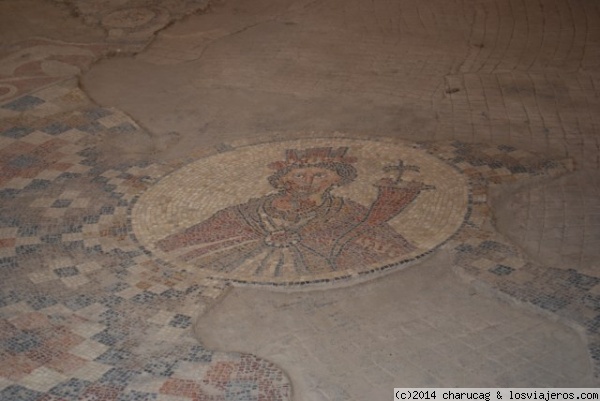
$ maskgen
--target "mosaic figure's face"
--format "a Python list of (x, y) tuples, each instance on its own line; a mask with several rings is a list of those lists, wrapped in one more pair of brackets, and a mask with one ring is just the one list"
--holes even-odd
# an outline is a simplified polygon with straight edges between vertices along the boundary
[(334, 171), (326, 168), (318, 167), (304, 167), (293, 169), (280, 178), (283, 185), (287, 192), (302, 195), (309, 196), (315, 194), (323, 193), (333, 186), (341, 181), (343, 179)]

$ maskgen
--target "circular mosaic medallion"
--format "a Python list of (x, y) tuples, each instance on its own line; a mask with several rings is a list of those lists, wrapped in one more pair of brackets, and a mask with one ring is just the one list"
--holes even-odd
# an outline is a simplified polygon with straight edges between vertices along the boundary
[(331, 282), (406, 265), (429, 253), (455, 233), (463, 223), (468, 207), (467, 179), (455, 169), (435, 157), (408, 145), (389, 142), (335, 138), (331, 139), (307, 139), (246, 146), (197, 160), (167, 176), (139, 197), (131, 213), (133, 229), (136, 239), (155, 256), (177, 268), (199, 269), (212, 277), (247, 283), (284, 285)]

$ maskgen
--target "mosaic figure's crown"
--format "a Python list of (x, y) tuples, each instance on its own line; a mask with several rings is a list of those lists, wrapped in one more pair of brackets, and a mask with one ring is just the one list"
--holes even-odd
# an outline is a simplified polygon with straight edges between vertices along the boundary
[(324, 163), (343, 163), (347, 164), (356, 162), (356, 158), (346, 156), (349, 147), (340, 147), (335, 149), (331, 147), (319, 147), (321, 148), (297, 149), (287, 149), (285, 152), (285, 161), (277, 161), (269, 164), (269, 167), (278, 170), (292, 166), (305, 166), (316, 165)]

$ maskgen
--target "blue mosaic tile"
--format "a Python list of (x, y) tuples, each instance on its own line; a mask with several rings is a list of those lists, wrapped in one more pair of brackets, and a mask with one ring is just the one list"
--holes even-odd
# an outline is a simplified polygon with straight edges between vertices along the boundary
[(585, 306), (596, 311), (600, 311), (600, 296), (588, 294), (587, 294), (582, 297), (582, 301)]
[(54, 269), (54, 272), (57, 276), (62, 278), (67, 277), (71, 277), (79, 274), (80, 273), (78, 269), (74, 266), (67, 266), (69, 267), (65, 267)]
[(6, 290), (6, 292), (3, 291), (0, 295), (0, 307), (2, 307), (10, 305), (17, 303), (21, 301), (21, 298), (19, 294), (13, 290)]
[(43, 393), (29, 389), (25, 387), (17, 385), (11, 385), (0, 391), (0, 401), (35, 401), (41, 397)]
[(243, 380), (231, 380), (226, 384), (225, 397), (225, 401), (258, 401), (258, 385), (255, 381)]
[(6, 274), (11, 271), (19, 267), (18, 261), (17, 261), (16, 257), (4, 257), (0, 258), (0, 271), (4, 274)]
[(51, 206), (51, 207), (56, 208), (65, 208), (69, 206), (73, 201), (74, 200), (66, 199), (57, 199)]
[(48, 180), (40, 179), (35, 179), (25, 187), (23, 188), (26, 190), (43, 190), (48, 188), (51, 184), (52, 183)]
[(82, 175), (78, 173), (67, 172), (63, 172), (65, 173), (61, 173), (55, 180), (57, 182), (63, 182), (80, 177)]
[(126, 283), (122, 282), (117, 282), (113, 284), (112, 284), (109, 286), (105, 287), (105, 290), (111, 292), (119, 292), (124, 290), (130, 287), (130, 285)]
[(2, 132), (1, 135), (5, 137), (9, 137), (14, 139), (18, 139), (23, 137), (29, 134), (34, 131), (34, 129), (26, 127), (13, 127), (9, 129)]
[(178, 299), (184, 296), (185, 294), (181, 291), (172, 288), (170, 289), (169, 289), (160, 294), (163, 297), (170, 299)]
[[(123, 332), (117, 331), (113, 328), (111, 328), (95, 334), (90, 338), (102, 344), (109, 346), (113, 346), (124, 339), (127, 335)], [(125, 351), (109, 350), (97, 358), (98, 362), (103, 362), (109, 364), (116, 364), (127, 358), (122, 356)]]
[(93, 108), (95, 109), (90, 109), (83, 111), (83, 115), (87, 118), (92, 120), (96, 120), (107, 116), (113, 114), (113, 112), (107, 109), (103, 108)]
[(5, 214), (3, 210), (1, 214), (0, 212), (0, 227), (18, 227), (20, 226), (20, 222), (18, 218), (14, 216), (10, 216), (6, 214)]
[(108, 325), (116, 323), (123, 320), (125, 316), (125, 315), (113, 309), (108, 309), (100, 314), (99, 317), (99, 322)]
[(88, 386), (92, 384), (90, 381), (82, 380), (75, 378), (71, 378), (71, 379), (56, 386), (49, 390), (50, 394), (54, 395), (68, 399), (77, 399), (85, 390)]
[(2, 106), (1, 107), (5, 109), (9, 109), (15, 111), (23, 111), (32, 109), (44, 103), (44, 100), (34, 96), (29, 95), (25, 95), (17, 99)]
[(34, 166), (38, 165), (43, 162), (39, 159), (31, 155), (23, 154), (25, 155), (20, 155), (12, 159), (8, 162), (8, 166), (17, 169), (25, 169)]
[(497, 265), (489, 270), (491, 272), (499, 276), (505, 276), (511, 274), (514, 270), (514, 268), (500, 264), (497, 264)]
[(20, 256), (37, 254), (43, 250), (42, 246), (39, 244), (32, 244), (28, 245), (20, 245), (16, 247), (15, 248), (15, 253)]
[(63, 302), (65, 306), (74, 311), (75, 311), (88, 306), (94, 303), (95, 301), (94, 297), (86, 294), (81, 294), (76, 296), (69, 298)]
[(111, 127), (108, 131), (111, 133), (129, 133), (137, 131), (138, 129), (133, 125), (130, 123), (126, 122), (115, 127)]
[(146, 291), (143, 292), (138, 294), (133, 297), (132, 296), (132, 300), (138, 303), (149, 303), (156, 299), (157, 295), (153, 293)]
[(85, 244), (83, 240), (78, 240), (76, 241), (62, 242), (62, 249), (67, 252), (72, 252), (82, 250), (86, 249), (85, 248)]
[(98, 223), (100, 219), (100, 215), (90, 215), (82, 217), (82, 221), (85, 223), (83, 224), (94, 224)]
[(157, 400), (157, 394), (153, 393), (140, 392), (136, 391), (131, 391), (127, 393), (125, 393), (120, 395), (117, 401), (152, 401)]
[(111, 295), (107, 296), (104, 296), (98, 300), (98, 304), (99, 303), (104, 306), (110, 308), (116, 307), (124, 302), (124, 298), (120, 297), (116, 295)]
[(93, 134), (95, 134), (103, 131), (106, 129), (102, 125), (95, 121), (93, 121), (88, 124), (81, 125), (76, 127), (77, 129), (86, 133)]
[(38, 233), (40, 226), (36, 224), (22, 224), (17, 231), (17, 236), (22, 237), (27, 237), (36, 236)]
[(212, 361), (213, 352), (206, 349), (200, 345), (191, 346), (189, 351), (183, 360), (191, 362), (201, 362), (208, 363)]
[(18, 196), (21, 191), (22, 190), (11, 188), (8, 188), (0, 190), (0, 199), (13, 199)]
[(62, 133), (70, 129), (71, 127), (67, 125), (60, 122), (55, 122), (55, 123), (48, 125), (40, 130), (44, 132), (51, 135), (57, 135)]
[(48, 307), (52, 306), (58, 303), (58, 301), (52, 297), (45, 295), (32, 295), (34, 296), (30, 296), (27, 302), (33, 309), (38, 310)]
[[(125, 361), (132, 359), (132, 354), (128, 351), (123, 349), (119, 349), (111, 348), (99, 356), (95, 360), (98, 362), (104, 363), (111, 366), (120, 365)], [(92, 339), (96, 340), (95, 335)]]
[(595, 277), (579, 273), (573, 269), (568, 270), (569, 275), (567, 279), (568, 283), (577, 288), (583, 290), (588, 291), (599, 283), (600, 283), (600, 279)]
[(40, 236), (40, 240), (44, 243), (51, 244), (58, 244), (62, 242), (62, 235), (60, 234), (49, 234), (41, 237)]
[(545, 294), (533, 298), (531, 302), (536, 305), (542, 308), (555, 312), (563, 308), (569, 304), (569, 301), (563, 298)]
[(110, 215), (114, 214), (115, 210), (115, 207), (113, 206), (107, 205), (109, 206), (102, 206), (100, 209), (99, 213), (102, 215)]
[(39, 347), (42, 343), (38, 336), (33, 333), (25, 331), (22, 331), (16, 336), (10, 338), (2, 342), (2, 348), (8, 351), (16, 354), (26, 352), (32, 349)]
[(118, 368), (113, 368), (105, 373), (99, 380), (100, 383), (111, 385), (119, 387), (124, 387), (128, 385), (131, 380), (141, 374), (135, 371), (126, 369)]
[(170, 326), (178, 328), (186, 328), (190, 326), (193, 319), (189, 316), (184, 315), (180, 314), (177, 314), (169, 323)]
[(176, 365), (176, 361), (165, 359), (154, 359), (144, 366), (143, 370), (148, 373), (158, 376), (169, 377), (174, 373), (174, 366)]

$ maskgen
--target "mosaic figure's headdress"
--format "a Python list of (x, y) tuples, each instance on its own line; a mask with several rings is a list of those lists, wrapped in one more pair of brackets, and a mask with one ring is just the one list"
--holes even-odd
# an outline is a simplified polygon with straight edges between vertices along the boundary
[(269, 177), (269, 182), (276, 188), (281, 188), (281, 182), (279, 179), (295, 168), (314, 167), (319, 167), (328, 169), (336, 172), (342, 179), (337, 185), (343, 185), (351, 182), (355, 180), (357, 176), (357, 172), (355, 168), (351, 163), (356, 162), (356, 158), (346, 156), (349, 147), (341, 147), (337, 148), (327, 147), (320, 148), (296, 149), (287, 149), (285, 152), (285, 160), (272, 162), (267, 166), (278, 171)]
[(287, 149), (285, 152), (285, 161), (277, 161), (269, 164), (268, 167), (278, 170), (293, 166), (298, 167), (318, 166), (319, 165), (337, 163), (348, 164), (356, 162), (356, 158), (346, 156), (349, 147), (340, 147), (336, 149), (329, 147), (324, 147), (320, 148), (312, 148), (300, 150), (298, 149)]

